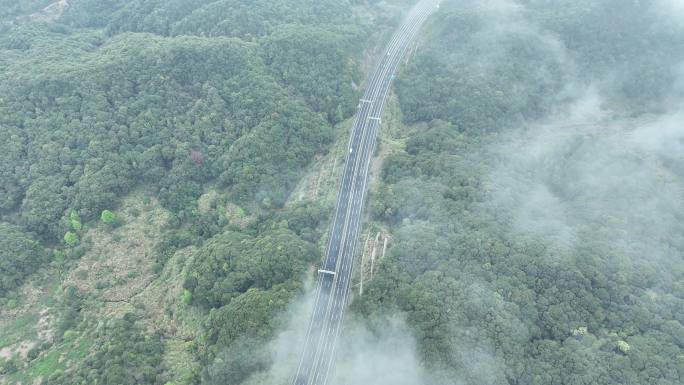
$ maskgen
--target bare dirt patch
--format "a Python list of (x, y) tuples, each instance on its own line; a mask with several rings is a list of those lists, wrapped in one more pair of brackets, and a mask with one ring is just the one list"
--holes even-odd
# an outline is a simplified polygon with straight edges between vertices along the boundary
[(6, 347), (1, 349), (0, 350), (0, 358), (5, 359), (5, 360), (10, 359), (13, 355), (13, 350), (8, 347)]
[(7, 360), (17, 355), (23, 360), (27, 360), (28, 353), (37, 343), (34, 341), (23, 341), (19, 343), (12, 346), (0, 349), (0, 358)]
[(37, 326), (37, 330), (38, 336), (41, 340), (45, 341), (49, 341), (53, 339), (54, 335), (54, 331), (51, 326), (54, 320), (54, 316), (50, 312), (50, 308), (47, 307), (40, 311), (39, 315), (40, 317)]

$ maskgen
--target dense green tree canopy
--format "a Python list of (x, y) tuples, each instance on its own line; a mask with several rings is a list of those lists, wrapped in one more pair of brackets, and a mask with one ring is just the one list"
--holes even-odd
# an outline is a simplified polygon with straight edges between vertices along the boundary
[[(527, 1), (494, 5), (450, 0), (433, 19), (414, 59), (398, 77), (397, 92), (405, 121), (423, 123), (406, 138), (404, 147), (384, 160), (380, 184), (370, 206), (374, 217), (392, 227), (393, 246), (363, 297), (352, 305), (356, 311), (371, 318), (389, 310), (405, 313), (417, 339), (423, 362), (436, 374), (426, 382), (440, 384), (678, 384), (684, 377), (682, 330), (684, 244), (681, 199), (682, 163), (675, 158), (680, 145), (655, 148), (645, 142), (666, 140), (669, 131), (681, 133), (681, 122), (669, 123), (682, 93), (676, 80), (684, 58), (682, 26), (658, 11), (668, 8), (651, 2), (580, 1), (564, 2)], [(596, 121), (594, 107), (621, 117), (665, 113), (657, 122), (638, 129), (643, 123)], [(553, 113), (561, 115), (566, 103), (571, 104), (582, 127), (555, 121)]]
[[(254, 43), (221, 37), (164, 37), (137, 32), (136, 18), (146, 16), (154, 19), (195, 17), (182, 12), (175, 16), (166, 13), (175, 7), (165, 2), (117, 2), (105, 4), (74, 1), (58, 19), (72, 25), (99, 25), (94, 21), (78, 21), (80, 12), (89, 15), (115, 10), (120, 17), (107, 18), (109, 32), (122, 31), (113, 36), (60, 24), (21, 23), (0, 35), (1, 61), (6, 69), (0, 77), (2, 120), (0, 211), (21, 211), (22, 225), (43, 235), (61, 236), (64, 230), (57, 222), (72, 209), (90, 219), (104, 208), (105, 204), (142, 183), (156, 186), (163, 204), (176, 212), (189, 211), (202, 190), (203, 183), (216, 179), (231, 190), (236, 201), (282, 205), (301, 170), (331, 140), (331, 125), (352, 114), (355, 103), (354, 81), (358, 81), (357, 71), (348, 58), (357, 54), (362, 40), (359, 26), (339, 23), (344, 12), (335, 9), (348, 6), (303, 1), (301, 7), (274, 1), (245, 8), (262, 18), (292, 12), (293, 22), (306, 14), (319, 16), (316, 25), (284, 25), (285, 20), (272, 21), (263, 38)], [(211, 16), (239, 15), (234, 8), (244, 6), (240, 1), (207, 3), (211, 7), (227, 7), (231, 12), (208, 11), (200, 2), (192, 5)], [(197, 16), (204, 26), (217, 24)], [(240, 17), (240, 22), (255, 26), (248, 18)], [(239, 33), (220, 33), (216, 35), (243, 36)], [(140, 20), (141, 25), (152, 28), (149, 21)], [(171, 33), (151, 30), (165, 36)], [(200, 31), (189, 34), (204, 36)]]
[(124, 384), (128, 383), (143, 384), (165, 384), (165, 369), (162, 360), (163, 344), (159, 333), (149, 333), (136, 325), (136, 319), (133, 314), (129, 313), (120, 318), (108, 320), (101, 326), (96, 340), (97, 351), (83, 362), (77, 364), (76, 369), (68, 373), (53, 373), (47, 380), (48, 384)]
[(20, 285), (27, 276), (36, 271), (47, 258), (47, 254), (39, 242), (35, 240), (31, 234), (26, 232), (19, 227), (4, 223), (0, 223), (0, 291), (4, 294)]
[(208, 240), (196, 255), (192, 270), (185, 282), (185, 287), (192, 291), (194, 302), (207, 307), (220, 307), (231, 302), (232, 298), (252, 288), (270, 289), (275, 285), (286, 282), (303, 273), (309, 263), (313, 262), (319, 251), (309, 243), (301, 240), (289, 229), (277, 229), (263, 233), (255, 237), (236, 232), (227, 232)]
[[(269, 343), (286, 322), (288, 308), (305, 290), (304, 280), (320, 259), (333, 202), (326, 198), (293, 202), (291, 193), (313, 161), (330, 151), (336, 125), (353, 115), (372, 47), (413, 1), (311, 0), (18, 0), (0, 0), (0, 292), (0, 348), (14, 349), (15, 324), (48, 324), (52, 334), (31, 328), (25, 339), (39, 342), (26, 355), (0, 361), (0, 374), (26, 384), (40, 375), (47, 384), (261, 384), (274, 360)], [(478, 384), (681, 384), (684, 377), (684, 211), (681, 198), (683, 169), (681, 137), (684, 27), (668, 1), (523, 0), (494, 2), (447, 0), (430, 19), (397, 76), (395, 89), (403, 125), (387, 118), (382, 128), (381, 155), (386, 155), (367, 205), (373, 226), (391, 234), (388, 251), (352, 305), (351, 317), (373, 321), (399, 312), (415, 339), (419, 366), (426, 369), (425, 385)], [(136, 249), (125, 274), (107, 265), (109, 255), (96, 255), (103, 244)], [(30, 305), (19, 289), (41, 268), (48, 273), (43, 293)], [(597, 128), (567, 127), (577, 121), (605, 124)], [(120, 227), (96, 224), (125, 218)], [(569, 109), (569, 122), (554, 121)], [(21, 312), (48, 311), (24, 319)]]
[[(368, 45), (371, 19), (357, 7), (368, 7), (360, 1), (305, 0), (269, 1), (234, 0), (114, 1), (71, 0), (67, 2), (24, 0), (0, 2), (0, 255), (0, 305), (17, 304), (12, 292), (42, 265), (66, 290), (50, 290), (56, 333), (53, 340), (34, 346), (31, 364), (11, 361), (13, 374), (22, 375), (46, 357), (56, 357), (77, 342), (88, 358), (55, 362), (57, 369), (48, 383), (165, 383), (171, 380), (161, 360), (166, 348), (161, 336), (146, 325), (168, 322), (152, 318), (174, 311), (176, 305), (198, 315), (196, 348), (191, 357), (201, 364), (188, 378), (220, 381), (223, 370), (209, 370), (210, 365), (241, 346), (256, 346), (271, 337), (278, 323), (275, 316), (302, 290), (301, 280), (320, 253), (314, 244), (324, 231), (329, 207), (310, 201), (283, 207), (313, 157), (325, 154), (333, 138), (333, 126), (352, 115), (359, 91), (361, 54)], [(99, 308), (123, 306), (126, 302), (103, 303), (102, 292), (141, 276), (171, 285), (165, 269), (182, 268), (173, 253), (187, 247), (196, 247), (186, 273), (175, 278), (186, 285), (178, 299), (154, 315), (137, 304), (131, 315), (100, 322)], [(125, 227), (151, 223), (150, 202), (160, 202), (169, 220), (157, 233), (135, 234), (154, 245), (125, 277), (96, 276), (87, 269), (78, 269), (79, 257), (95, 258), (91, 247), (109, 236), (114, 243), (128, 240)], [(120, 205), (131, 192), (144, 194), (142, 205), (124, 210)], [(216, 197), (207, 207), (200, 207), (203, 194)], [(44, 248), (53, 248), (54, 259), (50, 265)], [(123, 225), (104, 230), (97, 222)]]
[(398, 91), (407, 121), (450, 120), (459, 130), (491, 131), (514, 126), (525, 120), (540, 118), (551, 111), (556, 102), (573, 96), (574, 92), (588, 86), (596, 87), (611, 103), (623, 105), (632, 113), (661, 111), (668, 106), (684, 55), (680, 50), (671, 48), (682, 44), (681, 25), (667, 19), (667, 5), (639, 2), (626, 6), (620, 0), (590, 1), (520, 1), (518, 5), (480, 5), (476, 1), (445, 2), (425, 38), (427, 43), (398, 79)]

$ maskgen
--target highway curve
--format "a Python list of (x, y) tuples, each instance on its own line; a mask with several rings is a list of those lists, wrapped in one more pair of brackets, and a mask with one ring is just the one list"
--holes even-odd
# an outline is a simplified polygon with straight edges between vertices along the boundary
[(381, 118), (395, 72), (417, 32), (426, 19), (438, 6), (440, 0), (421, 0), (411, 10), (387, 46), (385, 51), (370, 77), (363, 97), (360, 101), (351, 133), (327, 250), (323, 264), (320, 269), (316, 288), (315, 299), (303, 349), (293, 384), (298, 385), (323, 385), (327, 383), (334, 365), (336, 343), (340, 333), (349, 290), (364, 204), (368, 172), (375, 145)]

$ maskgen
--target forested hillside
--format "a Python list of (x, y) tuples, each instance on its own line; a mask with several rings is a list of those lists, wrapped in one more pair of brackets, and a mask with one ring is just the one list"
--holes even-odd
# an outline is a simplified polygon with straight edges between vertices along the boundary
[(574, 1), (505, 1), (501, 2), (445, 1), (419, 45), (418, 52), (398, 78), (396, 90), (404, 122), (416, 125), (404, 129), (403, 146), (384, 161), (380, 184), (371, 200), (373, 217), (392, 229), (393, 247), (361, 299), (352, 304), (357, 313), (374, 320), (391, 311), (404, 315), (415, 336), (420, 359), (426, 367), (425, 382), (434, 384), (680, 384), (684, 379), (684, 121), (683, 117), (684, 13), (681, 6), (664, 2)]
[[(0, 0), (0, 384), (180, 384), (283, 385), (290, 382), (310, 308), (311, 284), (323, 251), (346, 150), (347, 134), (367, 70), (412, 1), (310, 0)], [(388, 243), (358, 260), (333, 384), (417, 385), (682, 384), (684, 377), (684, 8), (679, 1), (557, 0), (445, 0), (428, 22), (400, 69), (379, 138), (362, 234), (382, 233)]]
[[(313, 160), (328, 156), (335, 137), (344, 136), (345, 125), (334, 127), (353, 116), (362, 81), (365, 56), (399, 19), (402, 10), (396, 5), (372, 2), (312, 0), (276, 1), (216, 0), (204, 1), (22, 1), (0, 3), (0, 321), (0, 383), (91, 384), (238, 383), (269, 361), (259, 350), (279, 325), (279, 314), (301, 292), (306, 270), (320, 258), (319, 242), (331, 208), (328, 200), (285, 203)], [(213, 362), (229, 354), (228, 363), (210, 371)]]

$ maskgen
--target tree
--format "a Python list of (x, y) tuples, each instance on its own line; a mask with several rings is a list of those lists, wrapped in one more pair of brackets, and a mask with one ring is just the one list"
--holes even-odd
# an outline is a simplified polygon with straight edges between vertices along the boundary
[(117, 217), (116, 214), (109, 210), (103, 210), (100, 217), (102, 222), (108, 225), (115, 225), (117, 221)]
[(79, 238), (77, 234), (73, 232), (70, 231), (65, 234), (63, 238), (65, 243), (69, 246), (72, 247), (76, 246), (79, 242)]
[(617, 342), (617, 348), (621, 353), (626, 354), (628, 353), (631, 348), (629, 344), (625, 341), (620, 340), (620, 341)]
[(70, 212), (69, 221), (72, 230), (76, 231), (80, 231), (82, 227), (81, 219), (79, 214), (75, 211)]
[(182, 296), (182, 300), (183, 304), (188, 305), (191, 303), (192, 299), (192, 294), (189, 290), (185, 289), (184, 288)]

